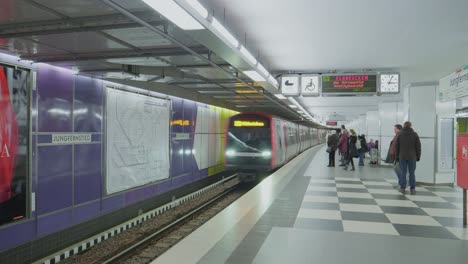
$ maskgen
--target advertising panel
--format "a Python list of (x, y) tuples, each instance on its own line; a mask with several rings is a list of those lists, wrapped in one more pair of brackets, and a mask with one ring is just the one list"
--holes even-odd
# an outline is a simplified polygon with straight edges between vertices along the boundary
[(170, 177), (170, 153), (169, 149), (170, 135), (170, 123), (171, 105), (169, 100), (134, 93), (111, 88), (107, 88), (107, 124), (106, 128), (107, 168), (106, 185), (108, 194), (125, 190)]
[(0, 65), (0, 225), (6, 223), (26, 217), (28, 182), (28, 158), (29, 132), (29, 105), (30, 71)]
[(464, 189), (468, 189), (468, 135), (459, 135), (457, 139), (457, 185), (462, 188)]

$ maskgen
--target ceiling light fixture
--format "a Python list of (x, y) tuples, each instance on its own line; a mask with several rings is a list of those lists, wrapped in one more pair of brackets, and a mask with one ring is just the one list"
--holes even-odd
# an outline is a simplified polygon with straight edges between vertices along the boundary
[(249, 62), (253, 65), (255, 65), (257, 62), (256, 58), (243, 46), (241, 46), (240, 49), (240, 51), (248, 61)]
[(257, 71), (252, 70), (250, 71), (243, 71), (243, 73), (252, 79), (252, 80), (262, 82), (266, 81), (264, 77), (260, 75)]
[(273, 85), (277, 88), (279, 84), (275, 77), (270, 74), (270, 76), (268, 78)]
[(224, 39), (228, 41), (233, 48), (237, 48), (239, 45), (239, 41), (222, 25), (217, 19), (213, 17), (213, 19), (211, 23), (214, 29), (221, 34)]
[(273, 94), (279, 99), (284, 99), (282, 100), (287, 99), (284, 95), (280, 94)]
[(209, 14), (207, 10), (204, 6), (200, 4), (198, 0), (186, 0), (186, 1), (193, 9), (197, 11), (197, 13), (203, 17), (203, 18), (207, 19)]
[(204, 27), (187, 12), (180, 6), (172, 0), (143, 0), (146, 4), (168, 19), (179, 27), (185, 30), (193, 30), (204, 29)]
[(266, 77), (270, 75), (269, 73), (264, 66), (260, 63), (258, 63), (257, 67), (262, 74)]

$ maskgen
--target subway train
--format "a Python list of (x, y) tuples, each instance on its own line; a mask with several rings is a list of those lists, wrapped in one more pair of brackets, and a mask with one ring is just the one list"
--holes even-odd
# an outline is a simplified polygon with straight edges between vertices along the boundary
[(226, 131), (225, 162), (226, 169), (238, 170), (241, 179), (245, 181), (256, 180), (259, 175), (269, 172), (283, 165), (298, 154), (311, 147), (324, 141), (326, 131), (322, 129), (318, 129), (300, 125), (268, 114), (252, 112), (245, 112), (230, 117)]

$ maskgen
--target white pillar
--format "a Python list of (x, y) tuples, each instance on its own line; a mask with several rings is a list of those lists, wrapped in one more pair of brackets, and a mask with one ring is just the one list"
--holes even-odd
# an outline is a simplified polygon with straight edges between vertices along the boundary
[(414, 131), (418, 133), (420, 138), (422, 151), (421, 160), (417, 163), (416, 174), (416, 181), (426, 183), (435, 183), (435, 169), (436, 157), (435, 153), (436, 137), (436, 100), (437, 84), (432, 85), (426, 85), (420, 86), (410, 85), (405, 93), (405, 101), (407, 108), (407, 113), (408, 121), (412, 123)]

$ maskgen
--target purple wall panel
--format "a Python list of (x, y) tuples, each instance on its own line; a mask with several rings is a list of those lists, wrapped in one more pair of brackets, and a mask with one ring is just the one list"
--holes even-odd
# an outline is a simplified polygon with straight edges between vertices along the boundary
[[(172, 97), (172, 120), (185, 120), (183, 114), (183, 100), (179, 98), (176, 98)], [(183, 129), (184, 126), (178, 124), (174, 124), (173, 126), (172, 124), (172, 133), (182, 133), (184, 132)]]
[(47, 235), (64, 229), (72, 225), (72, 209), (66, 209), (68, 210), (60, 211), (60, 212), (45, 216), (38, 219), (38, 237), (46, 236)]
[(101, 194), (101, 175), (102, 171), (101, 154), (101, 144), (88, 144), (86, 145), (74, 145), (74, 190), (75, 198), (74, 203), (78, 204), (93, 200), (99, 199)]
[(103, 86), (103, 82), (100, 80), (82, 76), (77, 76), (75, 80), (75, 107), (74, 112), (75, 128), (75, 132), (102, 132), (102, 123), (103, 107), (102, 102), (104, 91)]
[(51, 143), (52, 141), (52, 135), (37, 135), (37, 139), (39, 144), (46, 143)]
[(38, 191), (36, 196), (37, 200), (37, 211), (39, 215), (71, 206), (72, 202), (72, 146), (42, 146), (38, 148)]
[(36, 159), (37, 153), (35, 152), (36, 144), (36, 137), (32, 135), (30, 149), (29, 151), (33, 151), (36, 155), (32, 155), (31, 164), (30, 163), (31, 175), (31, 192), (36, 192), (36, 187), (37, 181), (36, 183), (37, 176), (36, 163)]
[(144, 188), (142, 188), (138, 189), (132, 190), (126, 193), (125, 194), (125, 205), (128, 205), (136, 203), (145, 199), (145, 192)]
[(184, 170), (184, 163), (183, 165), (184, 157), (184, 140), (173, 140), (171, 146), (172, 150), (171, 165), (171, 177), (174, 177), (182, 174), (186, 172), (186, 170)]
[(71, 115), (73, 100), (73, 80), (74, 76), (67, 70), (41, 64), (39, 68), (38, 77), (38, 92), (39, 96), (38, 113), (38, 132), (68, 132), (72, 131), (72, 113)]
[(187, 133), (193, 133), (195, 132), (197, 113), (197, 105), (195, 102), (188, 100), (184, 100), (183, 103), (183, 116), (184, 120), (190, 120), (190, 126), (185, 126), (184, 128), (184, 132)]
[(185, 150), (192, 151), (194, 143), (194, 134), (196, 125), (197, 115), (197, 105), (194, 101), (184, 100), (184, 119), (190, 120), (190, 126), (185, 128), (185, 133), (190, 133), (190, 140), (184, 140), (184, 160), (183, 164), (184, 168), (184, 173), (187, 173), (197, 169), (196, 162), (192, 154), (186, 155)]
[(156, 196), (158, 193), (158, 185), (156, 184), (154, 185), (149, 186), (145, 188), (144, 187), (145, 199), (146, 199)]
[(0, 251), (25, 243), (33, 239), (35, 235), (35, 221), (26, 221), (28, 222), (23, 222), (13, 225), (9, 227), (0, 229)]
[(102, 140), (102, 136), (99, 134), (93, 134), (92, 137), (92, 142), (100, 142)]
[(103, 199), (102, 204), (102, 213), (108, 213), (115, 210), (123, 207), (124, 205), (124, 194), (120, 194), (116, 195)]
[(158, 194), (161, 194), (171, 190), (172, 188), (171, 180), (168, 180), (164, 181), (158, 184)]
[(31, 105), (31, 126), (33, 132), (36, 132), (37, 130), (36, 124), (37, 116), (37, 106), (36, 102), (37, 96), (37, 90), (33, 90), (32, 92), (31, 90), (32, 95), (31, 100), (32, 100)]
[(77, 224), (93, 218), (98, 216), (100, 213), (100, 201), (96, 201), (88, 204), (76, 206), (74, 209), (74, 214), (73, 212), (74, 218), (74, 224)]

